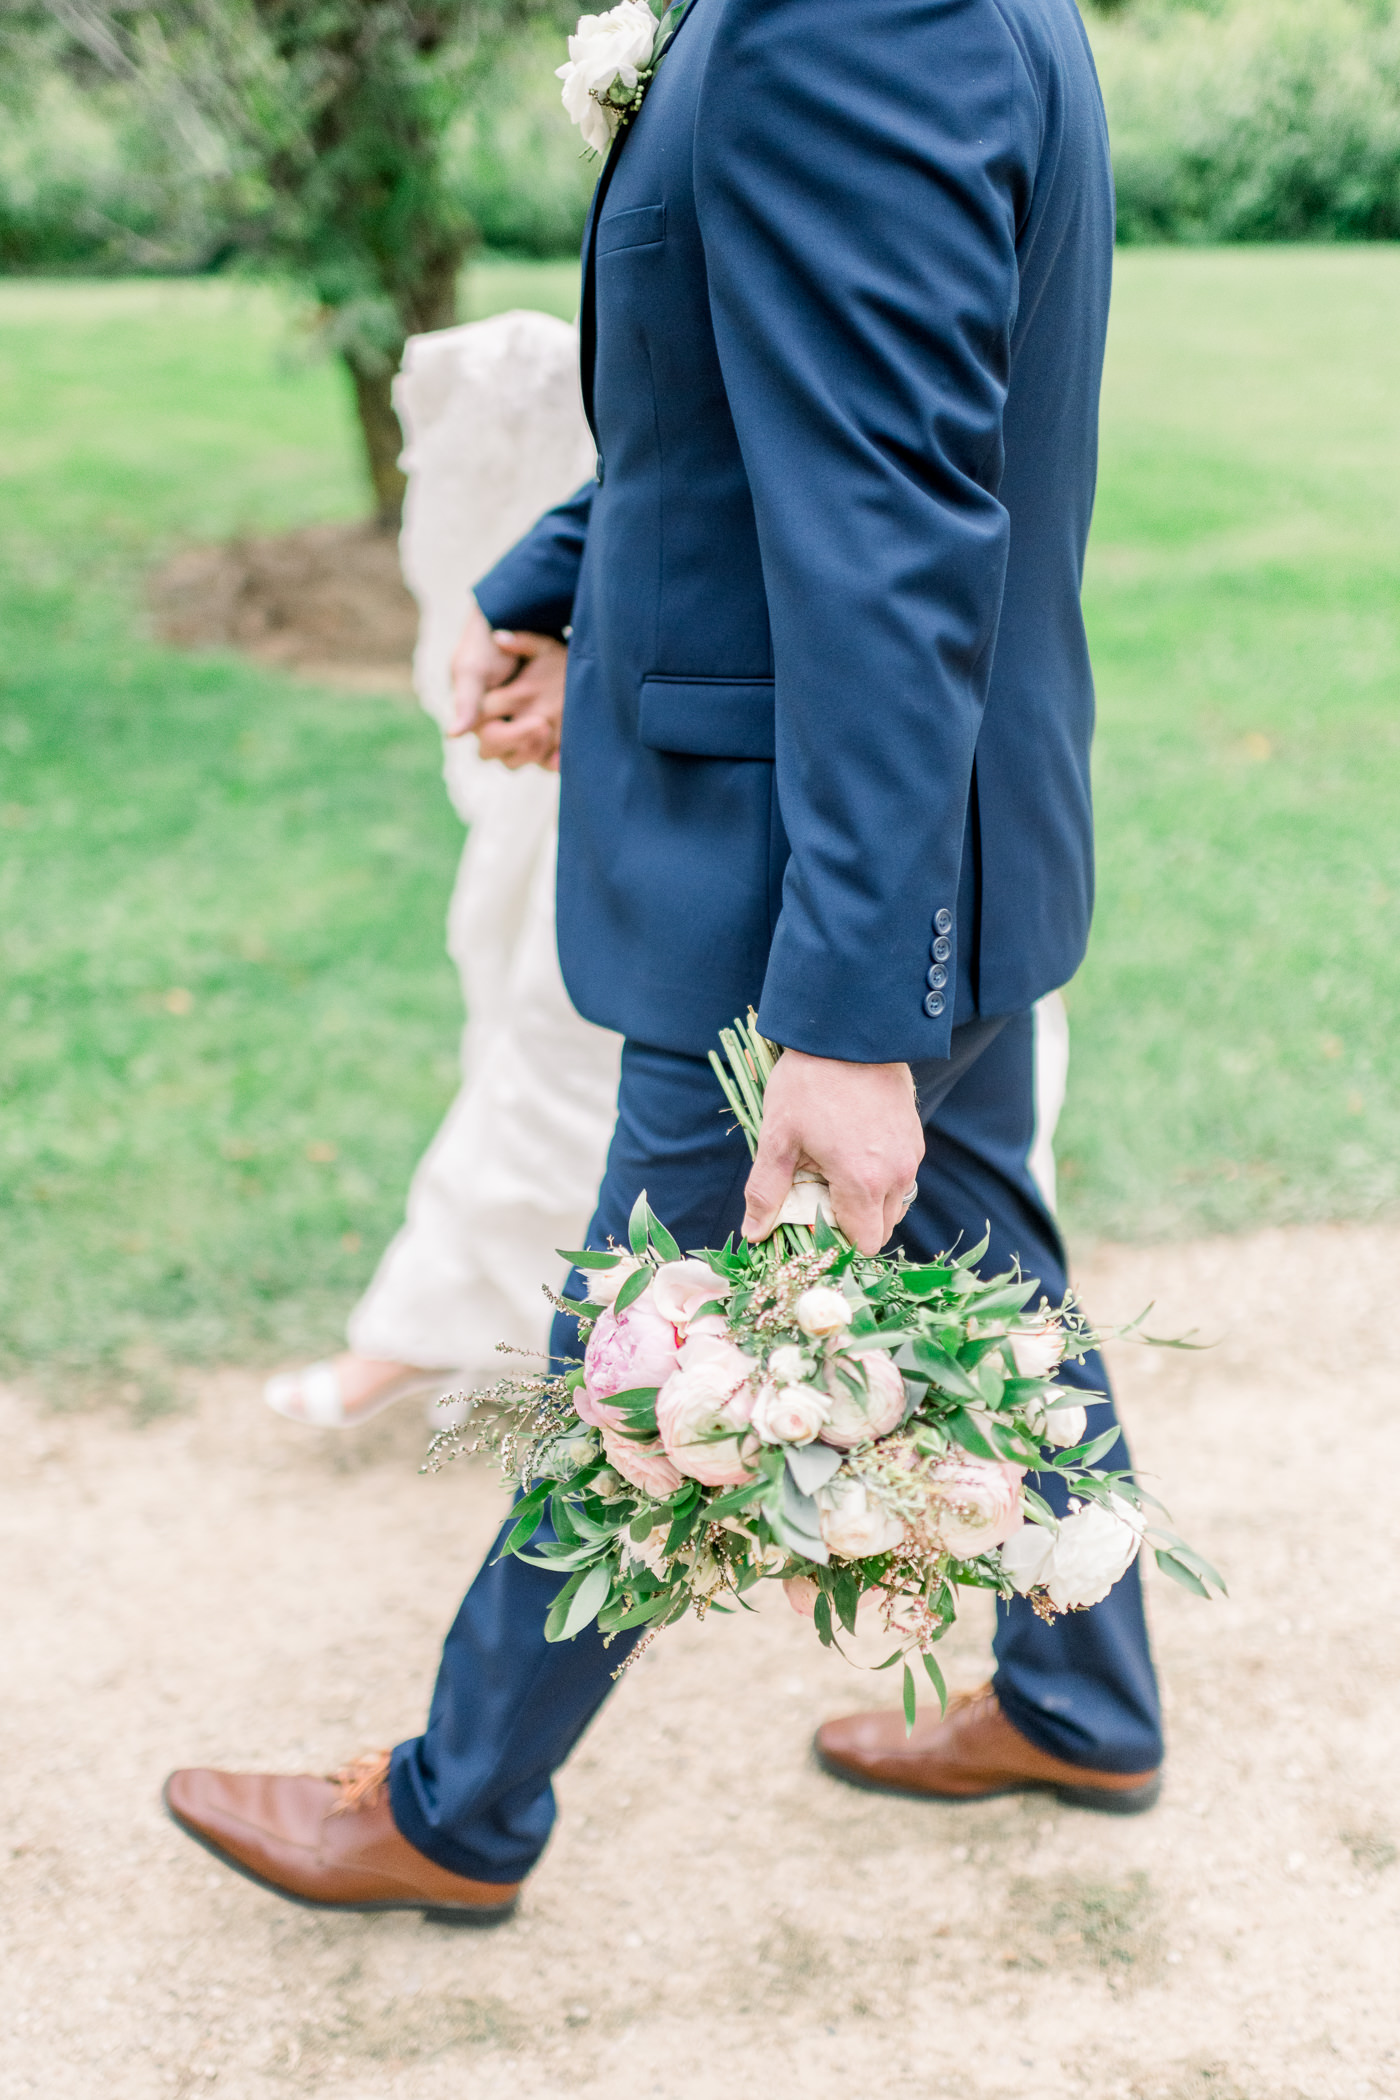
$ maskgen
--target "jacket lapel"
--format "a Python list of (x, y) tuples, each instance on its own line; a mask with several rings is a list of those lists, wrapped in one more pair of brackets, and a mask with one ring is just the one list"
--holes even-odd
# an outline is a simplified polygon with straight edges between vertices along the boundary
[[(585, 416), (596, 447), (597, 434), (594, 422), (593, 382), (596, 352), (595, 249), (597, 224), (615, 169), (635, 127), (635, 119), (614, 140), (594, 191), (585, 226), (582, 248), (583, 263), (579, 326), (580, 383)], [(691, 0), (667, 46), (667, 55), (694, 12), (698, 0)]]

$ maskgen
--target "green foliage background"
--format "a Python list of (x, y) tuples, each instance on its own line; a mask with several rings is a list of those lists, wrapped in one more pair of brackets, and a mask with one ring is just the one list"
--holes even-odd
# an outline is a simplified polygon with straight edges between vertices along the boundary
[[(1400, 238), (1400, 0), (1083, 0), (1110, 117), (1125, 242)], [(227, 259), (238, 238), (221, 189), (217, 153), (157, 124), (122, 84), (56, 65), (49, 41), (0, 42), (0, 271), (197, 270)], [(560, 255), (576, 248), (594, 172), (560, 110), (554, 74), (569, 8), (561, 0), (558, 26), (516, 30), (480, 74), (451, 136), (451, 191), (487, 246), (533, 255)]]

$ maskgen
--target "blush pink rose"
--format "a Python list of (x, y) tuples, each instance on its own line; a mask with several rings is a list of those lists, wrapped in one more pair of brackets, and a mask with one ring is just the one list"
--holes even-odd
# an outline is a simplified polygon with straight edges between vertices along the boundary
[(624, 1418), (619, 1411), (602, 1405), (615, 1393), (662, 1386), (677, 1368), (679, 1352), (674, 1326), (651, 1310), (644, 1296), (619, 1314), (609, 1310), (600, 1314), (593, 1328), (585, 1354), (583, 1387), (574, 1393), (575, 1405), (581, 1417), (595, 1426), (621, 1426)]
[[(831, 1397), (830, 1417), (820, 1431), (820, 1440), (839, 1449), (849, 1449), (866, 1440), (885, 1436), (899, 1426), (904, 1414), (906, 1399), (902, 1377), (892, 1357), (884, 1350), (871, 1350), (853, 1354), (837, 1354), (828, 1364), (824, 1380)], [(851, 1394), (838, 1371), (864, 1378), (866, 1390), (863, 1399)]]
[(632, 1485), (655, 1500), (664, 1500), (681, 1485), (682, 1476), (667, 1456), (659, 1440), (643, 1444), (631, 1440), (607, 1424), (602, 1429), (603, 1446), (610, 1463)]
[(734, 1345), (706, 1335), (685, 1344), (681, 1363), (662, 1388), (656, 1404), (657, 1424), (666, 1453), (683, 1474), (709, 1486), (736, 1485), (753, 1478), (744, 1433), (753, 1403), (753, 1392), (747, 1381), (758, 1365)]
[(705, 1304), (726, 1298), (733, 1286), (718, 1275), (703, 1261), (689, 1258), (664, 1264), (658, 1269), (647, 1294), (652, 1307), (684, 1334)]
[(813, 1617), (816, 1598), (820, 1593), (819, 1585), (813, 1578), (805, 1576), (793, 1576), (784, 1579), (783, 1587), (788, 1600), (793, 1609), (802, 1616)]
[(964, 1559), (990, 1550), (1008, 1538), (1022, 1523), (1022, 1484), (1024, 1469), (1010, 1462), (993, 1462), (967, 1455), (945, 1458), (930, 1470), (931, 1502), (930, 1520), (948, 1552)]

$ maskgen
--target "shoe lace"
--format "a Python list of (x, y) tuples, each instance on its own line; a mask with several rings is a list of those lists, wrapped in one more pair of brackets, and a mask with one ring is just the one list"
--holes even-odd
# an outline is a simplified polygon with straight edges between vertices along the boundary
[(352, 1813), (363, 1807), (374, 1805), (387, 1779), (391, 1757), (388, 1748), (363, 1753), (330, 1776), (338, 1790), (337, 1797), (328, 1813), (333, 1816)]

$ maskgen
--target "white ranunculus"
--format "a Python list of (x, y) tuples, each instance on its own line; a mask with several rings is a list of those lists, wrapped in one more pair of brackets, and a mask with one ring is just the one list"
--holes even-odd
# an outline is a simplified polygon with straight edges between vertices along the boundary
[(1044, 1526), (1027, 1525), (1010, 1536), (1001, 1547), (1001, 1562), (1016, 1589), (1023, 1594), (1036, 1587), (1044, 1587), (1053, 1605), (1060, 1611), (1087, 1608), (1103, 1600), (1134, 1560), (1142, 1543), (1143, 1519), (1138, 1511), (1122, 1497), (1112, 1496), (1109, 1506), (1087, 1503), (1062, 1520), (1054, 1533)]
[(824, 1338), (849, 1326), (853, 1316), (851, 1306), (839, 1289), (829, 1285), (816, 1285), (803, 1292), (796, 1302), (795, 1315), (798, 1326), (807, 1334), (815, 1338)]
[(811, 1367), (809, 1360), (800, 1348), (793, 1344), (783, 1344), (771, 1352), (767, 1366), (770, 1377), (779, 1384), (799, 1384), (807, 1379)]
[[(886, 1436), (901, 1424), (905, 1409), (905, 1392), (901, 1374), (889, 1352), (873, 1349), (855, 1353), (838, 1353), (826, 1364), (825, 1379), (832, 1398), (828, 1419), (821, 1432), (822, 1440), (835, 1448), (850, 1449), (860, 1443)], [(865, 1388), (859, 1397), (851, 1392), (845, 1380), (853, 1377)]]
[(591, 1302), (611, 1309), (626, 1280), (643, 1264), (634, 1255), (621, 1256), (613, 1267), (605, 1269), (587, 1269), (582, 1272)]
[(858, 1479), (842, 1472), (817, 1492), (821, 1535), (831, 1553), (841, 1559), (859, 1559), (891, 1551), (901, 1543), (905, 1535), (904, 1523)]
[(1065, 1337), (1063, 1330), (1055, 1323), (1048, 1323), (1033, 1332), (1014, 1333), (1009, 1338), (1017, 1374), (1024, 1379), (1049, 1377), (1058, 1366), (1064, 1353)]
[(793, 1383), (780, 1386), (767, 1380), (759, 1389), (751, 1418), (751, 1426), (764, 1442), (804, 1445), (814, 1441), (826, 1420), (831, 1403), (824, 1393), (809, 1384)]
[(579, 126), (586, 146), (600, 153), (606, 150), (618, 128), (618, 112), (606, 100), (615, 83), (630, 91), (636, 88), (639, 71), (651, 63), (659, 21), (643, 0), (624, 0), (600, 15), (583, 15), (568, 42), (569, 61), (555, 71), (563, 83), (562, 100), (570, 119)]

